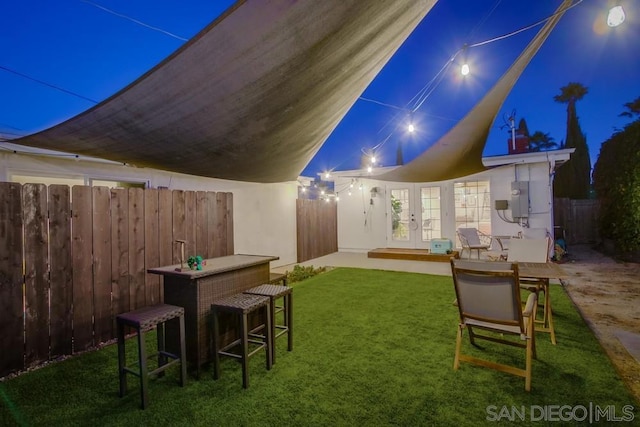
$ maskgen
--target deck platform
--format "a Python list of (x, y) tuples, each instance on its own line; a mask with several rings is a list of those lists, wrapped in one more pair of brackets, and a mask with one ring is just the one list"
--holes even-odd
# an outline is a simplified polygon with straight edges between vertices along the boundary
[(368, 258), (396, 259), (401, 260), (426, 261), (433, 262), (449, 262), (450, 257), (459, 258), (459, 251), (454, 251), (450, 254), (438, 254), (432, 253), (427, 249), (413, 249), (391, 248), (377, 248), (368, 252)]

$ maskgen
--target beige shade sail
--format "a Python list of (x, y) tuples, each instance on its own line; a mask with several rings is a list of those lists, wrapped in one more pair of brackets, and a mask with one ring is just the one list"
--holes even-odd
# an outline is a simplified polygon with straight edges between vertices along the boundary
[(83, 113), (44, 131), (11, 141), (18, 144), (117, 161), (139, 166), (223, 179), (259, 182), (282, 182), (296, 179), (356, 100), (413, 30), (438, 0), (245, 0), (237, 3), (176, 52), (122, 91)]
[(530, 61), (537, 52), (562, 16), (571, 5), (572, 0), (565, 0), (556, 12), (545, 24), (538, 33), (512, 65), (487, 94), (473, 107), (469, 113), (448, 132), (433, 145), (409, 163), (382, 174), (375, 176), (376, 179), (399, 182), (433, 182), (457, 178), (480, 172), (486, 169), (482, 162), (482, 154), (492, 125), (502, 105), (520, 76)]

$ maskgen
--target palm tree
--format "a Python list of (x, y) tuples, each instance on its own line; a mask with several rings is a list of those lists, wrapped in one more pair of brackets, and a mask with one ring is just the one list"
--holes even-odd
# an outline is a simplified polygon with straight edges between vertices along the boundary
[(632, 118), (635, 116), (640, 116), (640, 97), (639, 97), (634, 100), (634, 101), (626, 103), (624, 105), (627, 110), (627, 111), (622, 112), (619, 116), (624, 117), (628, 117)]
[(588, 88), (580, 83), (572, 82), (565, 86), (560, 88), (561, 94), (554, 96), (554, 101), (561, 103), (568, 103), (568, 109), (572, 108), (575, 109), (575, 103), (579, 100), (583, 98), (588, 92)]
[(576, 148), (570, 159), (556, 171), (554, 183), (554, 192), (556, 197), (564, 197), (574, 199), (584, 199), (589, 198), (591, 183), (591, 165), (586, 138), (581, 130), (576, 111), (576, 102), (582, 99), (588, 92), (588, 88), (579, 83), (572, 82), (562, 88), (559, 95), (554, 96), (554, 101), (567, 104), (567, 128), (564, 148)]
[(553, 140), (555, 139), (548, 134), (550, 133), (544, 133), (540, 131), (536, 131), (530, 136), (529, 143), (529, 151), (534, 152), (547, 151), (558, 147), (558, 144)]

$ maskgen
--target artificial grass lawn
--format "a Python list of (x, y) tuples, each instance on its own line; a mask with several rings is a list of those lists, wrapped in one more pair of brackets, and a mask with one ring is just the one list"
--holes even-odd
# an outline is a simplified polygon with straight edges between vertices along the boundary
[[(452, 304), (454, 293), (451, 278), (411, 273), (339, 268), (294, 284), (294, 352), (286, 352), (286, 337), (278, 339), (277, 362), (270, 372), (265, 370), (263, 352), (250, 359), (250, 388), (242, 390), (240, 365), (232, 359), (223, 359), (221, 379), (214, 381), (210, 367), (197, 380), (190, 376), (184, 389), (177, 385), (177, 371), (169, 371), (165, 377), (150, 382), (150, 407), (141, 411), (137, 378), (129, 376), (129, 393), (123, 398), (118, 398), (117, 353), (114, 345), (36, 370), (0, 383), (0, 425), (62, 426), (66, 425), (197, 426), (272, 425), (382, 426), (387, 425), (412, 426), (429, 425), (448, 426), (511, 425), (503, 408), (525, 409), (525, 421), (516, 419), (518, 425), (544, 425), (545, 421), (532, 421), (531, 405), (614, 406), (620, 418), (624, 405), (632, 405), (635, 419), (616, 425), (637, 425), (640, 420), (638, 405), (623, 384), (597, 341), (559, 285), (551, 286), (558, 345), (551, 345), (548, 334), (537, 333), (538, 360), (533, 363), (532, 392), (525, 392), (523, 378), (463, 363), (459, 371), (452, 370), (458, 310)], [(524, 350), (486, 343), (482, 352), (502, 361), (524, 365)], [(464, 350), (479, 352), (471, 347), (465, 334)], [(134, 340), (127, 345), (129, 351), (135, 350)]]

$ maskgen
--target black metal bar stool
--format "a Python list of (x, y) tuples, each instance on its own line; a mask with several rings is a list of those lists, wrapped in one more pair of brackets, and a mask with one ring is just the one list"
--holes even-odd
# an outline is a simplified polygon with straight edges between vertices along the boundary
[[(271, 319), (272, 330), (271, 334), (274, 341), (272, 347), (272, 359), (275, 364), (276, 357), (275, 353), (276, 347), (275, 339), (286, 333), (288, 336), (288, 351), (292, 351), (293, 347), (293, 337), (292, 332), (293, 328), (292, 313), (292, 288), (287, 286), (268, 284), (263, 284), (243, 292), (247, 294), (267, 296), (270, 302), (272, 321)], [(282, 311), (284, 312), (283, 324), (277, 324), (276, 319), (276, 315), (279, 311), (275, 301), (281, 298), (283, 299)]]
[[(243, 389), (249, 386), (248, 372), (248, 359), (264, 347), (265, 351), (267, 371), (272, 368), (272, 353), (271, 348), (273, 339), (271, 333), (272, 329), (271, 324), (272, 315), (268, 297), (240, 293), (218, 300), (212, 304), (213, 317), (214, 375), (214, 379), (218, 379), (220, 375), (220, 355), (240, 359), (242, 366)], [(228, 313), (235, 315), (239, 330), (239, 338), (226, 345), (221, 345), (219, 314)], [(264, 340), (256, 340), (250, 338), (249, 315), (262, 308), (264, 311), (264, 326), (267, 332)], [(229, 350), (235, 347), (240, 347), (240, 353), (234, 353)], [(250, 343), (254, 348), (250, 350)]]
[[(180, 375), (180, 386), (184, 386), (186, 379), (186, 357), (184, 311), (182, 307), (164, 304), (159, 304), (116, 315), (117, 329), (118, 355), (120, 391), (118, 396), (123, 397), (127, 390), (127, 383), (126, 374), (131, 374), (140, 378), (141, 405), (144, 410), (148, 405), (148, 391), (149, 377), (156, 374), (161, 377), (166, 369), (177, 363), (181, 364)], [(165, 348), (164, 323), (174, 318), (179, 322), (180, 355), (167, 352)], [(125, 329), (126, 325), (136, 330), (138, 344), (138, 354), (137, 369), (131, 368), (126, 365), (125, 341)], [(157, 326), (157, 353), (147, 356), (145, 341), (145, 331)], [(147, 360), (156, 357), (158, 360), (158, 368), (148, 371)]]

